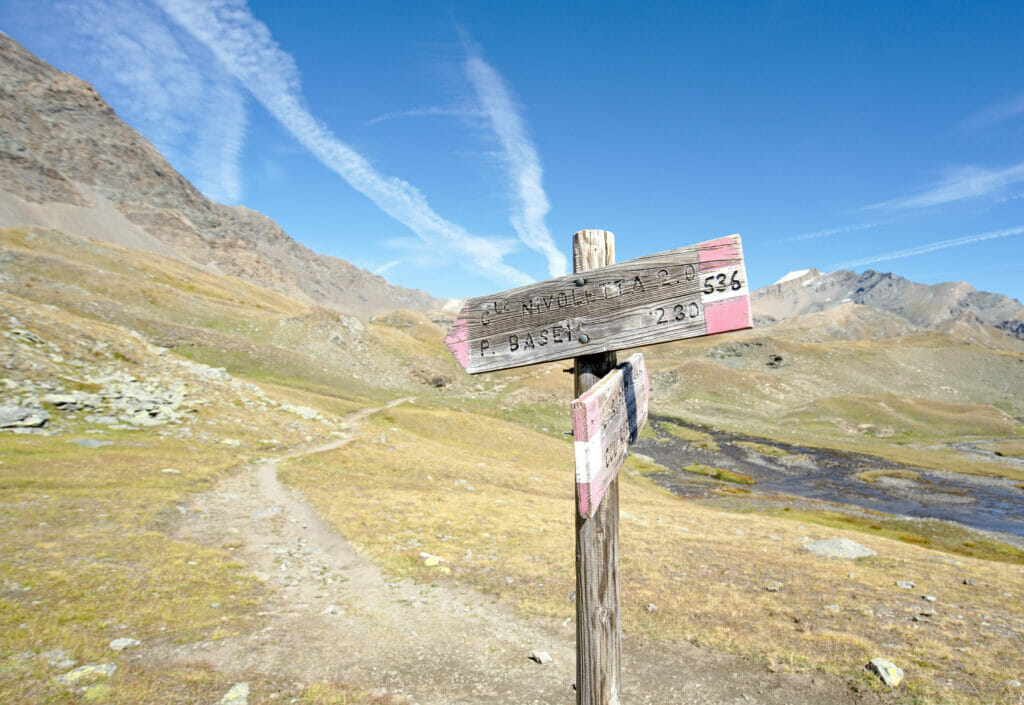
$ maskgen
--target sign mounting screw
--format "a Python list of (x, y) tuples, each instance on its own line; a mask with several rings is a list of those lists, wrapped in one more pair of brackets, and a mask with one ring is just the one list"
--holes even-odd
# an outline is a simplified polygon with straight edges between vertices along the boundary
[(579, 335), (578, 338), (581, 343), (588, 343), (590, 339), (588, 335), (584, 333)]
[(585, 284), (585, 280), (582, 276), (577, 276), (574, 281), (577, 286), (582, 286)]

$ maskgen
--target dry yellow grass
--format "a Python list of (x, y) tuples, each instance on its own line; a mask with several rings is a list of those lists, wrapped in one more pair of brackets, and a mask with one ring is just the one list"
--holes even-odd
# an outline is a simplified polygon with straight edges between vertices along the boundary
[[(928, 701), (975, 703), (1024, 669), (1020, 641), (1024, 633), (1024, 603), (1020, 593), (1024, 566), (948, 556), (904, 543), (763, 516), (727, 514), (686, 503), (627, 471), (620, 482), (623, 619), (626, 631), (659, 639), (688, 640), (740, 652), (782, 668), (817, 668), (859, 678), (867, 659), (883, 654), (904, 665), (910, 688)], [(573, 617), (573, 499), (570, 444), (502, 422), (444, 409), (402, 405), (374, 418), (360, 440), (340, 450), (290, 463), (283, 476), (302, 490), (335, 526), (388, 571), (426, 581), (449, 579), (466, 581), (513, 602), (522, 612), (564, 619)], [(879, 556), (854, 562), (817, 558), (802, 548), (804, 537), (828, 538), (848, 535), (878, 551)], [(441, 566), (425, 566), (420, 551), (444, 558)], [(906, 591), (895, 587), (895, 580), (914, 580), (918, 590)], [(930, 621), (912, 621), (929, 605), (937, 611)], [(939, 597), (935, 605), (920, 600), (925, 592)], [(778, 593), (765, 590), (774, 580), (782, 584)], [(965, 576), (977, 585), (963, 585)]]
[(1017, 441), (1006, 441), (989, 444), (983, 446), (984, 449), (1002, 456), (1018, 458), (1024, 457), (1024, 439)]

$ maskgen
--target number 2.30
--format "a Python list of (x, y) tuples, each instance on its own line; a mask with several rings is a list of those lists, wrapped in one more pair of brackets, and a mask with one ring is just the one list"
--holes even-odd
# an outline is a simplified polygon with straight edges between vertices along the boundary
[(669, 313), (663, 308), (658, 308), (654, 310), (657, 324), (669, 323), (673, 320), (678, 321), (683, 321), (688, 317), (692, 319), (697, 319), (700, 315), (700, 306), (695, 302), (691, 302), (687, 305), (681, 304), (676, 304)]
[(739, 277), (739, 270), (734, 270), (731, 276), (728, 279), (726, 274), (722, 272), (706, 277), (704, 281), (704, 287), (702, 291), (705, 294), (711, 294), (716, 291), (721, 292), (728, 290), (726, 289), (738, 290), (743, 287), (743, 283)]

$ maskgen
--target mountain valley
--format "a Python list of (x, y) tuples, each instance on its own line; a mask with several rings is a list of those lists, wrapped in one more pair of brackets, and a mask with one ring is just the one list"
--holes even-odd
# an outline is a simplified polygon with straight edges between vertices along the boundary
[[(311, 252), (260, 214), (205, 199), (81, 80), (55, 70), (0, 34), (0, 181), (0, 517), (6, 542), (0, 556), (0, 691), (8, 702), (223, 702), (236, 687), (253, 702), (378, 703), (572, 702), (573, 676), (573, 447), (567, 432), (573, 379), (558, 362), (470, 378), (448, 353), (442, 340), (459, 307)], [(924, 286), (886, 274), (806, 271), (752, 294), (754, 329), (643, 349), (652, 383), (651, 423), (621, 474), (622, 609), (626, 635), (623, 689), (630, 702), (783, 703), (1019, 703), (1024, 675), (1024, 528), (1016, 532), (1024, 505), (1024, 306), (962, 283)], [(750, 467), (823, 483), (832, 461), (843, 464), (844, 491), (915, 499), (923, 511), (908, 517), (815, 492), (773, 487)], [(928, 492), (942, 493), (948, 506), (977, 507), (967, 486), (999, 494), (1000, 530), (985, 530), (928, 515)], [(835, 538), (863, 544), (873, 556), (823, 559), (806, 546)], [(864, 668), (877, 655), (903, 665), (907, 680), (892, 691)], [(553, 663), (530, 661), (532, 650), (548, 651)]]

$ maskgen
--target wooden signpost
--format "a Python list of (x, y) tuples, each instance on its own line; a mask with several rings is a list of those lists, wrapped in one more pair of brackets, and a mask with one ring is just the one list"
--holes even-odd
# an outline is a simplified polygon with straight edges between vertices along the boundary
[(602, 230), (582, 230), (573, 235), (574, 275), (467, 301), (445, 339), (445, 344), (466, 371), (475, 374), (574, 357), (575, 396), (572, 411), (577, 473), (576, 492), (576, 603), (577, 623), (576, 705), (619, 705), (621, 632), (618, 543), (618, 471), (646, 418), (649, 384), (643, 357), (637, 353), (617, 368), (616, 350), (753, 327), (740, 238), (735, 235), (614, 265), (614, 235)]
[(636, 440), (647, 419), (649, 392), (649, 382), (642, 354), (636, 352), (571, 404), (579, 515), (592, 518), (608, 486), (616, 476), (626, 458), (629, 446)]
[(444, 342), (467, 372), (475, 374), (747, 328), (751, 326), (748, 288), (739, 235), (732, 236), (575, 274), (467, 301)]

